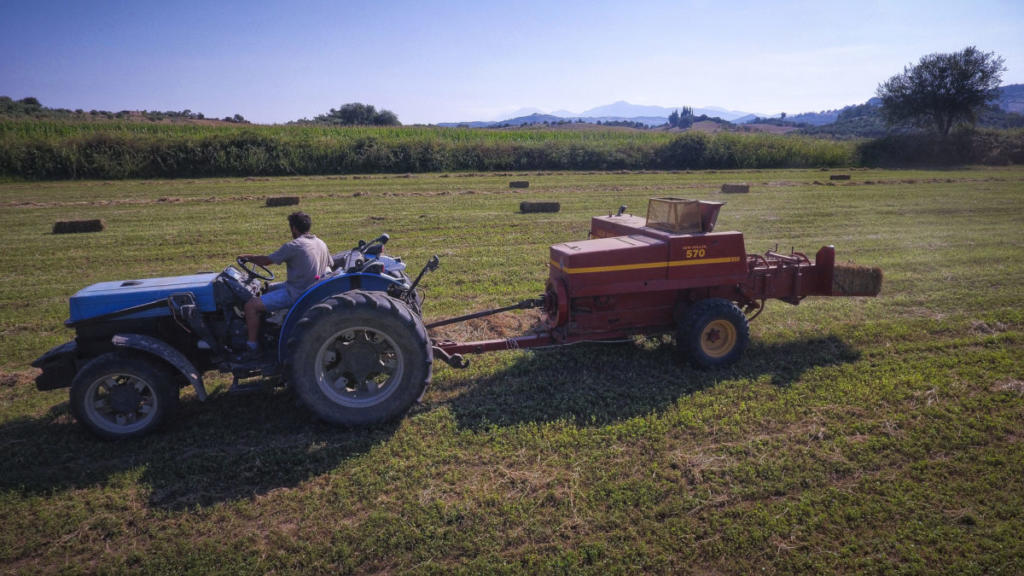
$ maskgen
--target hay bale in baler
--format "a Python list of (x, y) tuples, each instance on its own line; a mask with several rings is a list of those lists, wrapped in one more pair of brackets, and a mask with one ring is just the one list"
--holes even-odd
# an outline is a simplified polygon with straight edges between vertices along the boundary
[(832, 293), (836, 296), (876, 296), (880, 293), (883, 277), (882, 269), (878, 268), (860, 266), (853, 264), (836, 264), (834, 268)]
[(105, 227), (104, 221), (100, 219), (91, 219), (87, 220), (58, 221), (54, 223), (52, 230), (52, 234), (86, 233), (103, 231)]
[(721, 190), (722, 193), (749, 193), (750, 189), (749, 184), (744, 183), (740, 184), (729, 184), (727, 183), (722, 185)]
[(509, 186), (511, 188), (529, 188), (529, 181), (510, 181)]
[(300, 201), (300, 197), (292, 196), (286, 196), (282, 197), (267, 197), (266, 202), (266, 207), (276, 207), (283, 206), (298, 205)]
[(560, 208), (560, 202), (538, 202), (524, 201), (520, 203), (520, 211), (523, 213), (543, 213), (545, 212), (550, 213), (559, 212)]

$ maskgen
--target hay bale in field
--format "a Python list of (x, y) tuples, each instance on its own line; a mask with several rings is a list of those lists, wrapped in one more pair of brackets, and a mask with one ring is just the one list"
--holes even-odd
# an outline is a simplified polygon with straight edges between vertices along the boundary
[(834, 174), (830, 175), (830, 180), (837, 181), (839, 181), (850, 180), (851, 176), (848, 174)]
[(54, 223), (52, 230), (52, 234), (86, 233), (89, 232), (96, 232), (103, 231), (105, 227), (104, 221), (100, 219), (91, 219), (89, 220), (59, 221)]
[(549, 212), (547, 213), (559, 212), (560, 208), (560, 202), (535, 202), (525, 201), (520, 203), (520, 211), (523, 213), (536, 213)]
[(749, 184), (744, 183), (742, 184), (729, 184), (727, 183), (722, 185), (721, 190), (722, 193), (749, 193), (750, 189)]
[(529, 181), (510, 181), (509, 186), (511, 188), (529, 188)]
[(843, 296), (876, 296), (880, 293), (883, 277), (882, 269), (860, 266), (853, 264), (836, 264), (834, 268), (832, 295)]
[(271, 207), (297, 205), (300, 201), (300, 197), (290, 196), (286, 196), (284, 197), (267, 197), (266, 202), (266, 206)]

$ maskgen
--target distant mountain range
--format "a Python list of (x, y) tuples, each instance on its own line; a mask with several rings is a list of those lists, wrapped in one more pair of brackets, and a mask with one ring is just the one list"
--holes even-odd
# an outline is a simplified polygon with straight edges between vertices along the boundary
[[(623, 101), (590, 109), (578, 114), (562, 110), (549, 114), (535, 108), (521, 109), (504, 121), (477, 121), (440, 123), (439, 126), (480, 128), (537, 124), (554, 124), (570, 122), (602, 123), (617, 122), (633, 122), (651, 126), (660, 126), (666, 124), (671, 113), (682, 108), (631, 104)], [(843, 112), (860, 106), (877, 107), (880, 103), (876, 97), (864, 104), (848, 106), (842, 109), (786, 115), (783, 119), (788, 123), (819, 127), (836, 123)], [(716, 107), (692, 108), (695, 116), (705, 115), (712, 118), (716, 117), (734, 124), (745, 124), (761, 119), (779, 119), (780, 115), (771, 116)], [(1015, 84), (1002, 87), (1000, 96), (996, 103), (999, 108), (1007, 112), (1024, 113), (1024, 84)]]
[[(670, 114), (683, 107), (670, 107), (637, 105), (622, 101), (611, 104), (590, 109), (578, 114), (562, 110), (547, 115), (537, 108), (527, 108), (519, 110), (506, 120), (439, 123), (439, 126), (451, 127), (460, 126), (475, 128), (502, 126), (517, 126), (531, 124), (558, 123), (582, 121), (590, 123), (625, 122), (636, 122), (651, 126), (658, 126), (666, 123)], [(693, 108), (694, 116), (705, 115), (736, 123), (742, 123), (744, 118), (753, 119), (756, 115), (751, 113), (716, 107)]]

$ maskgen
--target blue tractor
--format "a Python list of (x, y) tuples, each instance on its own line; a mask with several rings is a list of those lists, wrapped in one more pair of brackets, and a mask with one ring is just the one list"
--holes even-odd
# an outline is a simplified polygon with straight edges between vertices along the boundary
[(181, 388), (191, 386), (200, 401), (207, 397), (202, 374), (213, 369), (234, 375), (236, 387), (241, 380), (278, 375), (293, 388), (304, 405), (324, 421), (345, 426), (364, 426), (389, 420), (405, 412), (423, 393), (432, 376), (433, 349), (421, 317), (422, 298), (416, 288), (424, 273), (437, 267), (436, 255), (412, 282), (401, 259), (382, 254), (387, 234), (334, 256), (334, 272), (316, 282), (289, 309), (270, 316), (261, 324), (261, 346), (270, 353), (258, 361), (238, 361), (236, 353), (245, 350), (246, 330), (242, 310), (247, 300), (262, 293), (274, 275), (268, 269), (243, 260), (218, 272), (175, 277), (103, 282), (84, 288), (71, 297), (68, 327), (75, 330), (75, 339), (52, 349), (32, 363), (43, 371), (35, 380), (40, 391), (70, 386), (70, 407), (76, 419), (97, 435), (111, 440), (138, 436), (152, 431), (175, 414)]

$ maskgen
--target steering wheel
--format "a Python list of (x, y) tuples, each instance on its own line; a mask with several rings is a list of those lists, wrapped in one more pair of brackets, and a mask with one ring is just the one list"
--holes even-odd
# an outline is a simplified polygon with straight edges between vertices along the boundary
[[(237, 264), (249, 275), (249, 278), (256, 278), (267, 281), (274, 280), (275, 276), (274, 273), (264, 266), (255, 263), (249, 260), (245, 260), (240, 257), (236, 259)], [(263, 274), (258, 273), (257, 270), (263, 271)], [(247, 264), (251, 265), (248, 267), (245, 265)]]

